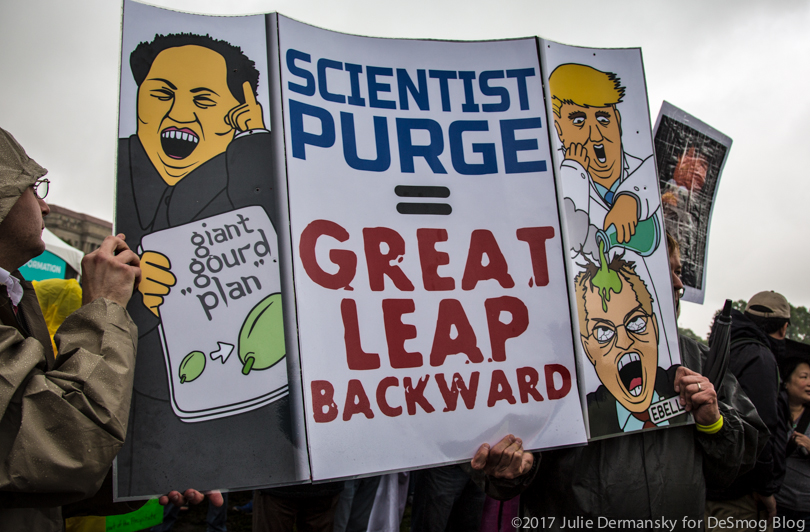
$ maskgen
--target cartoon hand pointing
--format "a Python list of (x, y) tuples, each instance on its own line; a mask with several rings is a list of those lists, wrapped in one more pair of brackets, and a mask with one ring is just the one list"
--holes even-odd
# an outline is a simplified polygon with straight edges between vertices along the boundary
[(142, 280), (138, 287), (143, 297), (143, 303), (155, 316), (160, 317), (159, 312), (159, 308), (163, 301), (163, 297), (170, 292), (170, 288), (176, 284), (176, 277), (170, 272), (171, 265), (168, 257), (158, 252), (146, 251), (141, 257)]
[(257, 129), (264, 129), (262, 106), (257, 102), (250, 83), (246, 81), (243, 85), (243, 90), (245, 103), (236, 107), (229, 112), (225, 120), (232, 127), (240, 131), (247, 131)]

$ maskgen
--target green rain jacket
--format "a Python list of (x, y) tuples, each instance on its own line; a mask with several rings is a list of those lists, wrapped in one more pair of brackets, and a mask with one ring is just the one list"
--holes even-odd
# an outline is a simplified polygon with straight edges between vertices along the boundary
[[(123, 444), (128, 420), (135, 364), (137, 329), (124, 307), (105, 299), (98, 299), (69, 316), (56, 333), (55, 340), (58, 351), (55, 359), (50, 337), (34, 289), (30, 283), (23, 282), (23, 297), (15, 312), (4, 287), (0, 288), (0, 528), (3, 532), (24, 531), (62, 531), (61, 506), (94, 496), (107, 476), (114, 458)], [(0, 128), (0, 224), (23, 192), (47, 171), (30, 158), (11, 135)]]

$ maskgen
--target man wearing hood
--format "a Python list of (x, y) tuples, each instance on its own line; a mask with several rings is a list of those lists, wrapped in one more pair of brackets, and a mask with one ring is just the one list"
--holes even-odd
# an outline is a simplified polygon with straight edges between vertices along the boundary
[(723, 490), (709, 491), (706, 509), (707, 516), (714, 516), (717, 520), (707, 520), (707, 524), (716, 523), (727, 517), (742, 519), (758, 519), (773, 518), (776, 514), (776, 503), (773, 495), (780, 489), (785, 472), (787, 433), (787, 417), (782, 413), (777, 400), (779, 388), (778, 365), (777, 357), (785, 352), (784, 341), (790, 318), (790, 306), (784, 295), (771, 291), (764, 291), (756, 294), (749, 300), (744, 313), (733, 309), (732, 316), (729, 368), (755, 406), (759, 415), (768, 427), (771, 435), (753, 470), (737, 478), (732, 485)]
[(122, 235), (107, 237), (99, 248), (83, 259), (83, 306), (65, 320), (55, 337), (56, 354), (32, 285), (21, 277), (17, 269), (46, 249), (41, 235), (49, 208), (43, 199), (48, 189), (46, 170), (33, 161), (11, 135), (0, 128), (0, 531), (62, 531), (61, 506), (96, 495), (123, 443), (127, 426), (135, 360), (137, 331), (125, 308), (140, 277), (139, 259), (127, 246)]

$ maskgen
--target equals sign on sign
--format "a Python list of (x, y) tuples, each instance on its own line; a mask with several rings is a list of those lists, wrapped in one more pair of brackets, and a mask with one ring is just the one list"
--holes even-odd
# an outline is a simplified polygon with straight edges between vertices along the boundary
[(395, 187), (395, 193), (398, 197), (413, 199), (413, 201), (402, 201), (397, 204), (397, 211), (401, 214), (426, 215), (451, 215), (452, 209), (448, 203), (432, 202), (423, 202), (418, 200), (426, 198), (447, 198), (451, 195), (449, 188), (441, 186), (417, 186), (399, 185)]

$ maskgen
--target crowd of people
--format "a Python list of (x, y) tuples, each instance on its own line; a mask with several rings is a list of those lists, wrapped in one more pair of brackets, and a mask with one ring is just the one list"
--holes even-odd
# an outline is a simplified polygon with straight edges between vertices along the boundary
[[(728, 369), (718, 383), (705, 376), (708, 347), (681, 336), (681, 362), (673, 381), (683, 407), (694, 416), (694, 424), (594, 441), (584, 446), (541, 452), (525, 451), (520, 437), (508, 434), (496, 445), (483, 444), (469, 463), (422, 470), (411, 476), (412, 498), (411, 528), (414, 532), (455, 530), (512, 529), (597, 529), (601, 523), (633, 522), (633, 529), (782, 529), (803, 530), (810, 516), (810, 373), (810, 358), (803, 358), (786, 347), (786, 332), (790, 319), (790, 306), (782, 294), (766, 291), (752, 296), (744, 312), (733, 311)], [(49, 208), (44, 200), (48, 187), (45, 172), (6, 131), (0, 129), (0, 285), (0, 398), (0, 530), (63, 530), (65, 515), (124, 513), (133, 507), (112, 502), (111, 463), (126, 438), (138, 333), (125, 308), (141, 276), (139, 257), (128, 248), (124, 234), (109, 237), (83, 260), (81, 306), (64, 321), (52, 341), (33, 287), (16, 270), (45, 249), (40, 235)], [(374, 502), (383, 485), (397, 496), (408, 491), (396, 477), (381, 483), (379, 478), (255, 491), (252, 503), (254, 531), (286, 531), (368, 531)], [(184, 493), (172, 492), (161, 498), (169, 518), (161, 530), (169, 529), (175, 507), (203, 501), (203, 494), (190, 489)], [(667, 239), (676, 303), (682, 291), (678, 242)], [(215, 528), (224, 530), (221, 494), (209, 496)], [(389, 502), (400, 517), (403, 505)], [(503, 520), (504, 515), (520, 517), (516, 522)]]

